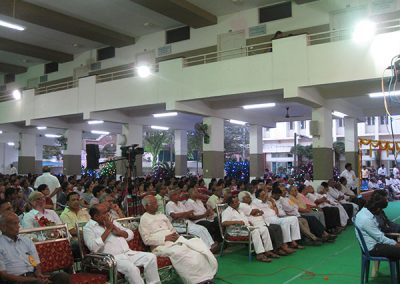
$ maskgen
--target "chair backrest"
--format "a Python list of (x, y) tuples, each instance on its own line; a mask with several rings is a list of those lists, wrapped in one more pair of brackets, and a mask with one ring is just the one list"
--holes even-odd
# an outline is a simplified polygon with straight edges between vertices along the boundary
[(74, 261), (69, 239), (67, 225), (59, 225), (55, 226), (42, 227), (31, 229), (21, 230), (19, 234), (26, 234), (27, 236), (31, 236), (39, 233), (43, 235), (50, 235), (55, 233), (53, 232), (58, 232), (58, 236), (41, 241), (35, 242), (35, 246), (41, 263), (41, 268), (43, 273), (49, 273), (63, 269), (69, 268), (73, 266)]
[(83, 232), (83, 228), (86, 224), (88, 222), (77, 222), (75, 225), (76, 232), (79, 246), (80, 255), (82, 260), (86, 254), (90, 253), (89, 249), (86, 246), (84, 242)]
[(370, 257), (368, 249), (363, 236), (361, 230), (356, 225), (355, 227), (356, 235), (359, 237), (357, 238), (359, 242), (360, 247), (362, 252), (366, 257)]
[(218, 222), (219, 227), (222, 238), (224, 238), (224, 229), (222, 225), (222, 212), (226, 209), (228, 205), (226, 204), (217, 204), (216, 206), (216, 210), (217, 214)]
[(133, 239), (127, 242), (129, 246), (130, 249), (136, 251), (148, 251), (148, 248), (147, 248), (142, 240), (141, 236), (138, 229), (138, 225), (140, 220), (140, 217), (125, 217), (127, 218), (122, 218), (115, 220), (115, 221), (119, 222), (122, 226), (133, 231), (134, 235)]

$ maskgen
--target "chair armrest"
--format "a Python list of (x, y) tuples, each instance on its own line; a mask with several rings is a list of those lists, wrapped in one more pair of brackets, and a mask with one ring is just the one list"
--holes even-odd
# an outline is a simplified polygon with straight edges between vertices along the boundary
[(116, 261), (113, 255), (109, 254), (101, 253), (91, 253), (85, 255), (81, 263), (83, 270), (87, 268), (95, 269), (101, 271), (108, 271), (109, 277), (109, 282), (114, 284), (117, 279), (117, 276)]

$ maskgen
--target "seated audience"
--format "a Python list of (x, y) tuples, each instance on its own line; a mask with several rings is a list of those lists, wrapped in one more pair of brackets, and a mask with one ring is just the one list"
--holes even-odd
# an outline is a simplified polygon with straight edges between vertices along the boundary
[(90, 203), (89, 204), (91, 208), (93, 206), (100, 203), (99, 199), (105, 192), (105, 187), (102, 185), (96, 185), (93, 189), (93, 198), (90, 199)]
[(49, 196), (50, 195), (50, 191), (47, 185), (46, 184), (42, 184), (38, 186), (37, 191), (42, 193), (45, 197), (45, 208), (48, 209), (54, 209), (54, 204), (52, 200)]
[(103, 194), (100, 198), (100, 204), (104, 204), (108, 210), (108, 213), (111, 218), (113, 221), (118, 219), (120, 218), (124, 218), (125, 216), (118, 204), (114, 203), (114, 201), (111, 195), (107, 194)]
[(156, 187), (156, 189), (157, 195), (155, 196), (157, 200), (158, 204), (158, 208), (157, 212), (160, 213), (165, 214), (165, 208), (166, 204), (168, 201), (169, 200), (167, 196), (168, 190), (167, 186), (165, 184), (161, 184)]
[(35, 284), (55, 283), (60, 284), (70, 284), (70, 277), (67, 273), (61, 272), (54, 273), (49, 276), (42, 274), (39, 256), (33, 243), (32, 240), (25, 236), (18, 235), (20, 227), (19, 226), (19, 217), (14, 213), (10, 211), (4, 212), (0, 215), (0, 229), (2, 233), (0, 236), (0, 282), (6, 284), (28, 283)]
[(75, 228), (76, 223), (85, 222), (90, 221), (90, 216), (86, 208), (80, 208), (80, 198), (78, 192), (69, 192), (66, 198), (67, 205), (61, 214), (60, 218), (64, 224), (66, 224), (70, 234), (74, 237), (77, 237), (76, 226)]
[(199, 238), (186, 239), (178, 234), (165, 214), (157, 214), (158, 205), (155, 197), (150, 195), (142, 198), (142, 203), (146, 211), (142, 216), (140, 220), (139, 229), (143, 242), (150, 247), (155, 254), (169, 257), (175, 269), (182, 280), (186, 283), (200, 283), (212, 280), (217, 271), (218, 265), (217, 261), (214, 256), (204, 243)]
[(88, 211), (92, 219), (84, 226), (83, 230), (84, 242), (91, 252), (107, 253), (114, 256), (117, 264), (117, 270), (124, 275), (126, 280), (131, 284), (144, 283), (139, 270), (138, 266), (144, 267), (144, 276), (146, 280), (146, 283), (160, 283), (158, 272), (156, 257), (154, 254), (145, 252), (133, 251), (129, 248), (127, 241), (133, 239), (133, 232), (130, 230), (125, 228), (116, 221), (113, 222), (108, 215), (106, 206), (100, 204), (96, 204)]

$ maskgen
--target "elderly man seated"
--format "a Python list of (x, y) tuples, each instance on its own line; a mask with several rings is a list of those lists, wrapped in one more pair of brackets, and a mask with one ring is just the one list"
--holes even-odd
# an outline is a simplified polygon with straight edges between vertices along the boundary
[(170, 200), (166, 206), (166, 215), (170, 217), (172, 220), (177, 221), (182, 220), (187, 223), (188, 229), (188, 233), (196, 236), (202, 239), (205, 244), (213, 251), (217, 250), (218, 246), (218, 243), (214, 241), (207, 229), (203, 226), (194, 223), (190, 219), (194, 218), (194, 210), (189, 210), (179, 199), (179, 191), (175, 190), (170, 192)]
[(158, 205), (155, 197), (150, 195), (142, 198), (142, 203), (146, 211), (142, 216), (140, 220), (139, 229), (143, 242), (150, 247), (155, 254), (169, 257), (176, 271), (185, 283), (198, 283), (212, 280), (217, 271), (218, 264), (214, 256), (201, 239), (193, 238), (188, 240), (181, 236), (179, 236), (169, 220), (164, 214), (157, 214)]
[(133, 239), (133, 232), (130, 230), (123, 227), (116, 221), (113, 222), (107, 214), (108, 210), (106, 206), (101, 204), (96, 204), (88, 211), (92, 219), (84, 226), (83, 230), (84, 242), (91, 252), (98, 252), (110, 254), (114, 256), (116, 260), (118, 272), (124, 274), (126, 280), (131, 284), (144, 283), (139, 270), (138, 266), (144, 267), (144, 274), (147, 284), (152, 283), (160, 283), (156, 259), (155, 255), (151, 253), (134, 251), (129, 248), (127, 241)]
[(5, 211), (0, 216), (0, 230), (2, 231), (2, 235), (0, 235), (0, 283), (6, 284), (17, 283), (45, 284), (49, 283), (66, 284), (70, 283), (69, 275), (63, 272), (54, 273), (50, 276), (43, 275), (41, 271), (40, 260), (34, 244), (28, 237), (18, 235), (20, 229), (18, 216), (11, 211)]
[(228, 207), (222, 212), (221, 220), (222, 224), (226, 229), (228, 235), (237, 236), (247, 236), (248, 232), (247, 230), (243, 230), (240, 228), (245, 226), (250, 229), (251, 236), (256, 254), (256, 260), (263, 262), (269, 262), (273, 261), (268, 257), (268, 252), (272, 250), (273, 248), (268, 229), (265, 227), (257, 227), (250, 223), (248, 219), (244, 214), (239, 211), (239, 207), (240, 203), (237, 197), (229, 196), (227, 200)]
[(51, 223), (54, 225), (58, 225), (63, 223), (62, 222), (57, 214), (54, 210), (49, 209), (45, 209), (46, 201), (45, 196), (41, 192), (35, 191), (29, 195), (29, 201), (32, 207), (32, 210), (25, 214), (23, 218), (21, 223), (23, 228), (33, 228), (42, 226), (46, 226)]

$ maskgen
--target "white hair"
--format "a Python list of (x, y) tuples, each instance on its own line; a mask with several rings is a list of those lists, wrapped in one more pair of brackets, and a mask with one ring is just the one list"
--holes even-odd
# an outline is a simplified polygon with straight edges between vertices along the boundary
[(251, 198), (252, 198), (250, 192), (246, 191), (241, 191), (240, 193), (239, 191), (238, 198), (240, 202), (243, 202), (243, 198), (247, 195)]

